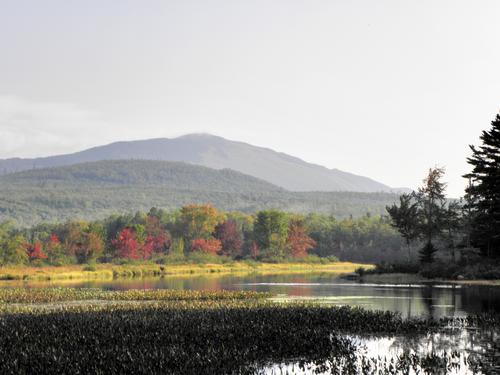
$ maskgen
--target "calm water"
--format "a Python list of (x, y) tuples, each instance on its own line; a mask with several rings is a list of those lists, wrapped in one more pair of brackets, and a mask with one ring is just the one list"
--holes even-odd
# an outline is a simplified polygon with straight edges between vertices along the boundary
[[(383, 283), (348, 281), (332, 275), (226, 276), (208, 275), (210, 276), (172, 277), (141, 279), (121, 279), (109, 281), (41, 282), (11, 282), (0, 284), (0, 287), (17, 287), (22, 286), (30, 288), (54, 286), (60, 286), (80, 288), (102, 288), (108, 290), (147, 289), (208, 290), (249, 290), (270, 292), (278, 296), (279, 300), (293, 300), (314, 299), (326, 304), (359, 306), (374, 310), (388, 310), (401, 313), (404, 317), (417, 316), (426, 317), (461, 316), (483, 313), (500, 313), (500, 287), (488, 286), (462, 286), (450, 284), (434, 284), (404, 280), (393, 283)], [(391, 365), (388, 361), (398, 361), (406, 355), (429, 356), (441, 360), (446, 359), (445, 364), (440, 365), (432, 362), (429, 368), (419, 366), (397, 373), (414, 374), (500, 374), (500, 347), (496, 343), (500, 341), (500, 332), (460, 328), (427, 335), (407, 336), (350, 336), (357, 347), (355, 358), (359, 366), (359, 373), (367, 372), (360, 367), (368, 362), (372, 366), (380, 366), (379, 371)], [(310, 364), (304, 368), (302, 363), (272, 363), (261, 368), (258, 373), (267, 374), (310, 374), (335, 372), (329, 363)], [(478, 370), (473, 364), (476, 357), (482, 364)]]
[(79, 288), (95, 287), (110, 290), (143, 289), (216, 290), (247, 290), (273, 292), (283, 299), (319, 299), (324, 303), (336, 305), (353, 305), (375, 310), (387, 310), (400, 312), (404, 316), (430, 316), (438, 318), (444, 316), (461, 316), (486, 312), (500, 313), (500, 287), (488, 286), (462, 286), (450, 284), (435, 284), (398, 282), (389, 284), (348, 281), (334, 276), (316, 275), (290, 275), (268, 276), (257, 275), (247, 276), (211, 276), (171, 277), (144, 279), (121, 279), (110, 281), (91, 281), (66, 283), (32, 282), (11, 285), (31, 287), (54, 286), (69, 286)]

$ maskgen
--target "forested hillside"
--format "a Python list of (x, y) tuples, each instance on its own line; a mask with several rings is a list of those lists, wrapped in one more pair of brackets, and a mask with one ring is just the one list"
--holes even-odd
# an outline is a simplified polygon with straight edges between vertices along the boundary
[(50, 167), (57, 167), (106, 160), (147, 160), (180, 161), (217, 169), (223, 169), (228, 168), (266, 181), (292, 191), (323, 191), (392, 192), (391, 188), (375, 180), (336, 169), (331, 169), (318, 165), (308, 163), (296, 157), (282, 153), (266, 148), (254, 146), (246, 143), (233, 141), (207, 134), (192, 134), (172, 139), (166, 138), (114, 143), (89, 149), (71, 154), (29, 159), (13, 158), (0, 160), (0, 175), (4, 174)]
[(73, 166), (27, 171), (0, 177), (0, 220), (14, 220), (18, 226), (27, 226), (44, 221), (54, 221), (59, 222), (77, 218), (88, 220), (103, 218), (113, 213), (123, 213), (148, 210), (152, 206), (175, 209), (190, 203), (210, 203), (222, 210), (237, 211), (251, 213), (264, 209), (274, 208), (286, 211), (303, 213), (316, 212), (343, 218), (351, 216), (358, 217), (370, 213), (375, 215), (384, 214), (386, 205), (391, 204), (398, 199), (397, 195), (390, 193), (316, 192), (290, 192), (266, 182), (231, 170), (219, 170), (182, 163), (173, 162), (129, 160), (88, 163)]

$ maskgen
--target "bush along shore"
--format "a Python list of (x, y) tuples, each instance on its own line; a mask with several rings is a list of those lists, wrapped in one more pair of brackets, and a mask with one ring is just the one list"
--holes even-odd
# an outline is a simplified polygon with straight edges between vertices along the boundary
[[(85, 290), (57, 289), (18, 290), (0, 290), (0, 374), (52, 373), (57, 374), (73, 373), (142, 374), (161, 373), (184, 374), (212, 373), (225, 374), (247, 374), (262, 373), (270, 366), (309, 368), (312, 373), (356, 374), (380, 371), (391, 374), (412, 369), (428, 374), (445, 373), (452, 366), (458, 366), (457, 358), (464, 353), (427, 354), (423, 356), (406, 354), (386, 361), (361, 354), (353, 335), (428, 335), (453, 327), (457, 328), (472, 327), (478, 330), (484, 327), (496, 332), (500, 326), (499, 316), (487, 316), (440, 320), (414, 319), (402, 319), (400, 315), (389, 312), (372, 312), (357, 308), (331, 307), (309, 304), (274, 304), (267, 300), (268, 294), (248, 292), (203, 292), (141, 291), (112, 292), (93, 289)], [(494, 367), (488, 354), (467, 357), (467, 368), (487, 373)], [(71, 300), (83, 302), (78, 304), (70, 304)]]

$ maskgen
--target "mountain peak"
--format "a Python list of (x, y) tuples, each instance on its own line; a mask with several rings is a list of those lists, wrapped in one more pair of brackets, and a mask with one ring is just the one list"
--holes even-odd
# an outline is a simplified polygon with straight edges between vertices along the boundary
[(263, 180), (291, 191), (342, 191), (365, 192), (387, 192), (392, 191), (390, 187), (366, 177), (356, 175), (335, 169), (331, 169), (318, 165), (308, 163), (298, 158), (266, 148), (254, 146), (243, 142), (229, 140), (222, 137), (206, 133), (191, 133), (175, 138), (160, 138), (134, 141), (116, 142), (108, 145), (96, 147), (71, 154), (32, 159), (12, 159), (0, 160), (0, 175), (26, 170), (71, 165), (87, 162), (93, 162), (105, 160), (155, 160), (183, 162), (218, 169), (231, 169)]

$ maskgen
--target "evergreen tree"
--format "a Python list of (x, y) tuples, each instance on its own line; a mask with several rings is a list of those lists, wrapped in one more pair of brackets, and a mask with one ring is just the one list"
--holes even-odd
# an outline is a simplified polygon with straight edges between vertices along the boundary
[(441, 181), (444, 172), (444, 168), (433, 168), (429, 170), (428, 176), (423, 180), (424, 184), (418, 191), (415, 196), (419, 205), (420, 219), (420, 232), (425, 244), (420, 253), (420, 260), (424, 263), (429, 263), (433, 262), (435, 252), (438, 250), (434, 244), (435, 239), (441, 236), (445, 225), (446, 215), (446, 201), (445, 194), (446, 184)]
[(470, 240), (472, 245), (479, 248), (485, 256), (500, 256), (500, 115), (497, 115), (495, 119), (491, 124), (491, 129), (488, 131), (483, 131), (480, 137), (482, 145), (478, 147), (471, 145), (472, 156), (467, 159), (468, 163), (472, 166), (472, 173), (463, 176), (470, 179), (471, 183), (465, 192), (472, 197), (469, 207), (474, 211), (474, 219), (471, 226)]

